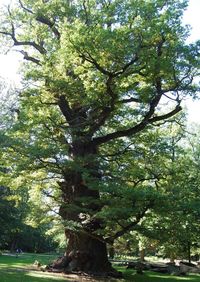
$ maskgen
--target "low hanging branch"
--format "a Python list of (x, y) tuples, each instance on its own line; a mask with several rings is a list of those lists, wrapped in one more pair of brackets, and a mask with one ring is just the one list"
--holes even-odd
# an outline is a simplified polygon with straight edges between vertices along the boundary
[(105, 241), (108, 243), (112, 243), (118, 238), (122, 236), (133, 229), (140, 221), (145, 215), (147, 211), (151, 208), (152, 208), (153, 204), (153, 201), (150, 201), (148, 205), (144, 208), (144, 210), (137, 215), (135, 220), (129, 224), (125, 226), (122, 227), (122, 229), (118, 231), (113, 235), (109, 237), (105, 238)]

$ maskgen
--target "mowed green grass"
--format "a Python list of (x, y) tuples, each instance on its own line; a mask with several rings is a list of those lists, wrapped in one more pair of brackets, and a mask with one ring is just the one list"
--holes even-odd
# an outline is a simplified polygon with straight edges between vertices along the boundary
[[(30, 270), (31, 267), (36, 260), (40, 262), (41, 264), (45, 265), (49, 263), (57, 257), (54, 255), (30, 254), (22, 254), (17, 258), (14, 256), (8, 255), (4, 255), (0, 256), (0, 282), (60, 282), (78, 281), (75, 279), (68, 279), (61, 276), (63, 275), (57, 275), (49, 273), (37, 271)], [(150, 272), (146, 272), (142, 275), (136, 274), (134, 270), (130, 269), (127, 270), (126, 267), (116, 267), (118, 270), (123, 272), (124, 279), (118, 281), (144, 282), (200, 282), (200, 275), (190, 275), (183, 277), (164, 275), (158, 273)], [(109, 279), (104, 280), (109, 282)]]
[(48, 282), (69, 281), (65, 278), (52, 276), (50, 273), (45, 273), (41, 272), (28, 270), (33, 264), (36, 260), (42, 263), (43, 264), (47, 264), (54, 259), (55, 259), (55, 256), (49, 255), (26, 254), (25, 254), (21, 254), (17, 259), (15, 256), (8, 255), (4, 255), (0, 256), (0, 282)]
[(179, 276), (166, 275), (154, 272), (146, 271), (145, 271), (143, 275), (136, 274), (136, 272), (135, 271), (131, 269), (127, 269), (124, 267), (116, 267), (119, 271), (123, 272), (123, 276), (125, 281), (138, 282), (200, 282), (200, 275), (188, 275), (183, 277)]

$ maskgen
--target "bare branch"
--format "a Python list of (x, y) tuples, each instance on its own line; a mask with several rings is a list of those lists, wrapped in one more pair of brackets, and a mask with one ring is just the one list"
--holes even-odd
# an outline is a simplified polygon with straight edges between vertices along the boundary
[(22, 51), (19, 52), (22, 53), (24, 55), (24, 59), (30, 61), (32, 61), (33, 63), (37, 63), (36, 64), (41, 66), (40, 62), (41, 61), (33, 57), (28, 55), (28, 53), (22, 50)]
[(122, 104), (134, 102), (138, 103), (141, 101), (139, 99), (132, 97), (133, 98), (122, 99), (124, 100), (119, 100), (118, 103), (122, 103)]
[(85, 24), (88, 25), (89, 23), (89, 18), (88, 11), (86, 5), (86, 0), (83, 0), (83, 7), (85, 15)]
[(151, 124), (155, 122), (164, 120), (168, 119), (176, 114), (182, 110), (182, 107), (179, 105), (177, 105), (175, 109), (164, 115), (156, 116), (150, 119), (149, 118), (149, 123), (151, 123)]
[(21, 0), (19, 0), (19, 3), (22, 8), (26, 11), (32, 14), (33, 14), (33, 11), (29, 9), (24, 6)]

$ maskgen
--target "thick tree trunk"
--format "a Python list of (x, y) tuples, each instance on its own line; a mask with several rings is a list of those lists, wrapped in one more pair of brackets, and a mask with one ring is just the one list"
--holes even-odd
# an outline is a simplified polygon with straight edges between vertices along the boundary
[(68, 244), (65, 256), (57, 260), (52, 264), (52, 268), (68, 273), (72, 272), (75, 273), (86, 273), (91, 275), (102, 276), (122, 277), (121, 273), (112, 268), (112, 266), (108, 259), (107, 252), (106, 244), (98, 239), (92, 238), (86, 234), (76, 233), (77, 234), (69, 232), (72, 234), (68, 235)]
[(110, 270), (110, 263), (108, 262), (107, 255), (106, 244), (95, 238), (92, 238), (86, 234), (75, 234), (71, 233), (68, 237), (69, 239), (68, 244), (67, 251), (66, 255), (70, 258), (70, 262), (69, 267), (70, 265), (71, 270), (92, 271), (94, 272), (98, 270), (99, 271)]
[[(85, 182), (79, 169), (70, 171), (67, 171), (64, 176), (65, 180), (60, 185), (62, 192), (62, 197), (63, 203), (60, 208), (60, 216), (67, 222), (75, 222), (81, 225), (82, 227), (72, 232), (72, 227), (66, 228), (65, 232), (67, 240), (67, 247), (66, 252), (63, 258), (59, 259), (52, 264), (52, 269), (59, 269), (66, 272), (79, 272), (97, 275), (121, 277), (120, 273), (113, 269), (108, 259), (107, 248), (106, 244), (102, 237), (96, 235), (96, 231), (101, 229), (101, 221), (95, 217), (95, 213), (101, 209), (100, 198), (99, 192), (95, 189), (90, 189)], [(84, 168), (88, 170), (93, 178), (99, 178), (97, 164), (91, 156), (95, 154), (95, 150), (86, 146), (79, 147), (75, 147), (74, 152), (74, 160), (84, 158), (83, 164), (85, 162)]]
[(66, 251), (64, 257), (60, 258), (53, 262), (51, 266), (51, 270), (61, 271), (62, 272), (69, 273), (71, 272), (80, 274), (80, 273), (106, 277), (109, 276), (119, 278), (123, 277), (121, 273), (112, 268), (112, 266), (108, 259), (107, 248), (106, 243), (100, 238), (91, 237), (90, 235), (79, 232), (72, 232), (67, 231), (67, 236), (68, 242)]

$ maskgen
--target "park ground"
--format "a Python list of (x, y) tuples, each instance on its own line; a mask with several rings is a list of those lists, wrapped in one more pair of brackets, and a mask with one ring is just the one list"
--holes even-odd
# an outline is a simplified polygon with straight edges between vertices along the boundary
[(0, 256), (0, 281), (3, 282), (60, 282), (64, 282), (71, 281), (75, 282), (82, 281), (120, 281), (145, 282), (200, 282), (200, 275), (188, 275), (183, 277), (164, 275), (157, 273), (147, 271), (142, 275), (136, 274), (134, 270), (130, 269), (126, 269), (126, 267), (117, 267), (117, 269), (123, 272), (124, 279), (119, 280), (113, 279), (95, 279), (88, 277), (79, 277), (76, 275), (67, 275), (51, 273), (40, 271), (34, 263), (37, 262), (41, 263), (42, 265), (46, 265), (56, 258), (56, 255), (34, 254), (21, 254), (17, 257), (13, 254), (14, 255), (7, 253)]

